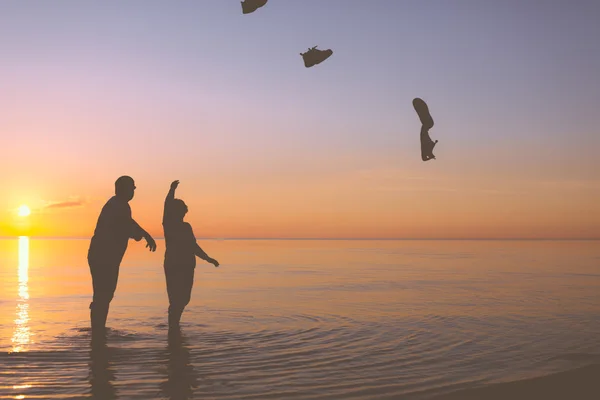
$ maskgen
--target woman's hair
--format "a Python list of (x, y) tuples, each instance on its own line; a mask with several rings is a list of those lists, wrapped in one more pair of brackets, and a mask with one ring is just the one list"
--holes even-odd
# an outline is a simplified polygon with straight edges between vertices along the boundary
[(188, 210), (187, 206), (183, 200), (179, 199), (174, 199), (172, 205), (172, 212), (174, 217), (178, 217), (183, 218), (188, 211)]

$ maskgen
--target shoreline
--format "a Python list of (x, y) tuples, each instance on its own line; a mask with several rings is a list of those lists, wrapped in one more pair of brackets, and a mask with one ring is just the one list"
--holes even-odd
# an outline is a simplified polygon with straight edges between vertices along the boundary
[(490, 384), (486, 386), (469, 389), (464, 389), (443, 395), (434, 396), (429, 400), (503, 400), (507, 399), (514, 400), (533, 400), (537, 399), (552, 400), (593, 400), (600, 399), (600, 364), (592, 364), (590, 365), (539, 377), (502, 383)]

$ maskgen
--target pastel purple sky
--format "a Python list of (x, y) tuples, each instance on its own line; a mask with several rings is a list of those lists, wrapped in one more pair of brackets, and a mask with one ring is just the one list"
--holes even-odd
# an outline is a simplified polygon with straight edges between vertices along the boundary
[[(131, 204), (136, 220), (160, 237), (162, 202), (172, 180), (182, 180), (178, 194), (190, 205), (189, 219), (199, 236), (234, 237), (600, 237), (600, 175), (598, 114), (600, 109), (600, 1), (522, 1), (272, 0), (252, 14), (242, 15), (239, 0), (199, 1), (130, 0), (125, 2), (37, 1), (0, 1), (0, 124), (2, 156), (0, 160), (0, 235), (91, 236), (101, 206), (112, 195), (114, 179), (123, 174), (134, 176), (138, 189)], [(430, 135), (439, 141), (435, 161), (420, 161), (419, 122), (411, 102), (415, 96), (427, 100), (436, 123)], [(299, 53), (314, 45), (335, 51), (328, 61), (306, 70)], [(14, 209), (26, 203), (35, 211), (26, 222), (15, 217)]]

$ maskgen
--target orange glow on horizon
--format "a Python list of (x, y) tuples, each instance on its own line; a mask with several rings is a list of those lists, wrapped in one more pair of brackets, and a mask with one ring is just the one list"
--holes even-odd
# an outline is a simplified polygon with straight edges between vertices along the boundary
[[(351, 171), (319, 173), (317, 169), (298, 173), (291, 178), (284, 173), (259, 176), (251, 183), (242, 175), (206, 176), (182, 180), (177, 196), (185, 201), (190, 210), (185, 219), (192, 224), (196, 236), (215, 238), (419, 238), (427, 239), (488, 238), (492, 239), (511, 238), (600, 238), (600, 185), (593, 181), (587, 182), (528, 180), (512, 177), (485, 179), (478, 174), (467, 178), (450, 174), (440, 175), (435, 170), (429, 173), (385, 167), (367, 170), (355, 169)], [(37, 210), (24, 219), (13, 211), (6, 212), (10, 207), (0, 199), (0, 236), (91, 237), (99, 214), (104, 204), (113, 194), (111, 177), (107, 176), (103, 182), (95, 180), (85, 187), (74, 188), (57, 181), (55, 185), (39, 186), (40, 197), (47, 191), (49, 198), (59, 198), (60, 193), (76, 193), (90, 200), (37, 203), (32, 199), (25, 199)], [(162, 237), (162, 206), (170, 182), (168, 178), (150, 179), (140, 172), (135, 197), (130, 203), (134, 219), (155, 237)]]

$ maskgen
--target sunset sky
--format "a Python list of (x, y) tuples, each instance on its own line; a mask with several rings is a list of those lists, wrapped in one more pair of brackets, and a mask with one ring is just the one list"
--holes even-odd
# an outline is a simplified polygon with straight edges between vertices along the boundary
[[(188, 219), (198, 237), (296, 238), (600, 238), (600, 22), (600, 2), (593, 1), (272, 0), (252, 14), (242, 15), (240, 0), (196, 1), (129, 0), (124, 2), (34, 1), (0, 1), (0, 236), (91, 236), (101, 207), (114, 192), (114, 180), (121, 175), (132, 175), (138, 188), (131, 204), (135, 220), (157, 237), (162, 236), (162, 203), (172, 180), (181, 180), (177, 195), (189, 205)], [(419, 138), (420, 123), (411, 103), (416, 96), (427, 101), (436, 124), (429, 134), (440, 141), (435, 150), (436, 160), (421, 162)], [(314, 46), (335, 51), (330, 59), (307, 70), (299, 54)], [(31, 207), (31, 216), (17, 216), (21, 204)]]

